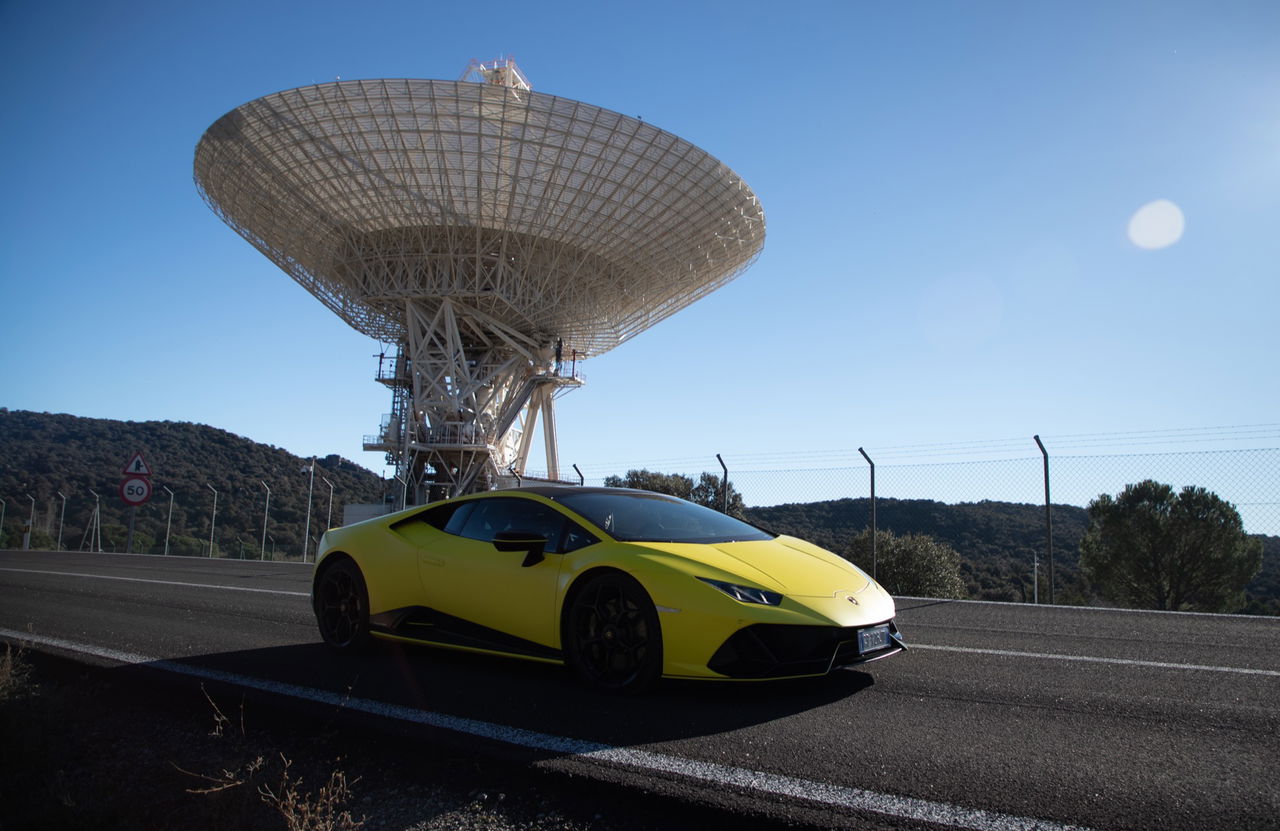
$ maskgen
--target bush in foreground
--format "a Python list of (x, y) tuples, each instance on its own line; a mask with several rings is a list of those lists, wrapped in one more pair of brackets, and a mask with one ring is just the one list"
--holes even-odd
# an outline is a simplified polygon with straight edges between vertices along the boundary
[(875, 578), (892, 595), (958, 599), (965, 598), (967, 594), (961, 574), (959, 554), (949, 546), (927, 535), (921, 534), (896, 535), (889, 531), (876, 531), (876, 550), (873, 562), (870, 530), (861, 533), (848, 544), (844, 556), (869, 574), (875, 571)]

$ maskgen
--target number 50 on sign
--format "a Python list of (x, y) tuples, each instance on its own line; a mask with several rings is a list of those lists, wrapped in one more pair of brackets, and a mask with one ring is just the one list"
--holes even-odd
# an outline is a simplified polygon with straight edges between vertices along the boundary
[(152, 495), (152, 488), (149, 480), (142, 477), (131, 477), (125, 479), (121, 482), (119, 491), (121, 499), (128, 505), (137, 506), (147, 503)]

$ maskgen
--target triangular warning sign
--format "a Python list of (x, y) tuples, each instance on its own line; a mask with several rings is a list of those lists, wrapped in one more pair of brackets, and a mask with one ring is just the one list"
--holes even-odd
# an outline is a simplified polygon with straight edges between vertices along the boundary
[(122, 471), (122, 474), (136, 476), (149, 476), (153, 474), (140, 452), (134, 455)]

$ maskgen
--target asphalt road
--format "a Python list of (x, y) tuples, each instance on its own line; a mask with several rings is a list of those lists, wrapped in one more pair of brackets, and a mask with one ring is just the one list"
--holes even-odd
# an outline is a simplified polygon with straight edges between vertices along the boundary
[(566, 771), (712, 805), (836, 827), (1091, 828), (1280, 828), (1280, 623), (1278, 619), (900, 599), (898, 621), (912, 649), (903, 655), (821, 679), (771, 684), (665, 683), (647, 696), (620, 699), (587, 692), (560, 667), (429, 649), (389, 649), (355, 659), (335, 657), (319, 643), (308, 603), (309, 567), (292, 564), (93, 554), (0, 551), (0, 640), (26, 639), (33, 647), (107, 665), (145, 663), (149, 671), (243, 686), (350, 712), (396, 732), (413, 731)]

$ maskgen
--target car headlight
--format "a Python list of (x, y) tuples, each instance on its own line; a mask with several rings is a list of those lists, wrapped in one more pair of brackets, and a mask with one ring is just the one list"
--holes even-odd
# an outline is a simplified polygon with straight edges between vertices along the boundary
[(738, 585), (707, 578), (699, 577), (701, 581), (723, 592), (739, 602), (771, 606), (779, 606), (783, 598), (782, 594), (758, 588)]

